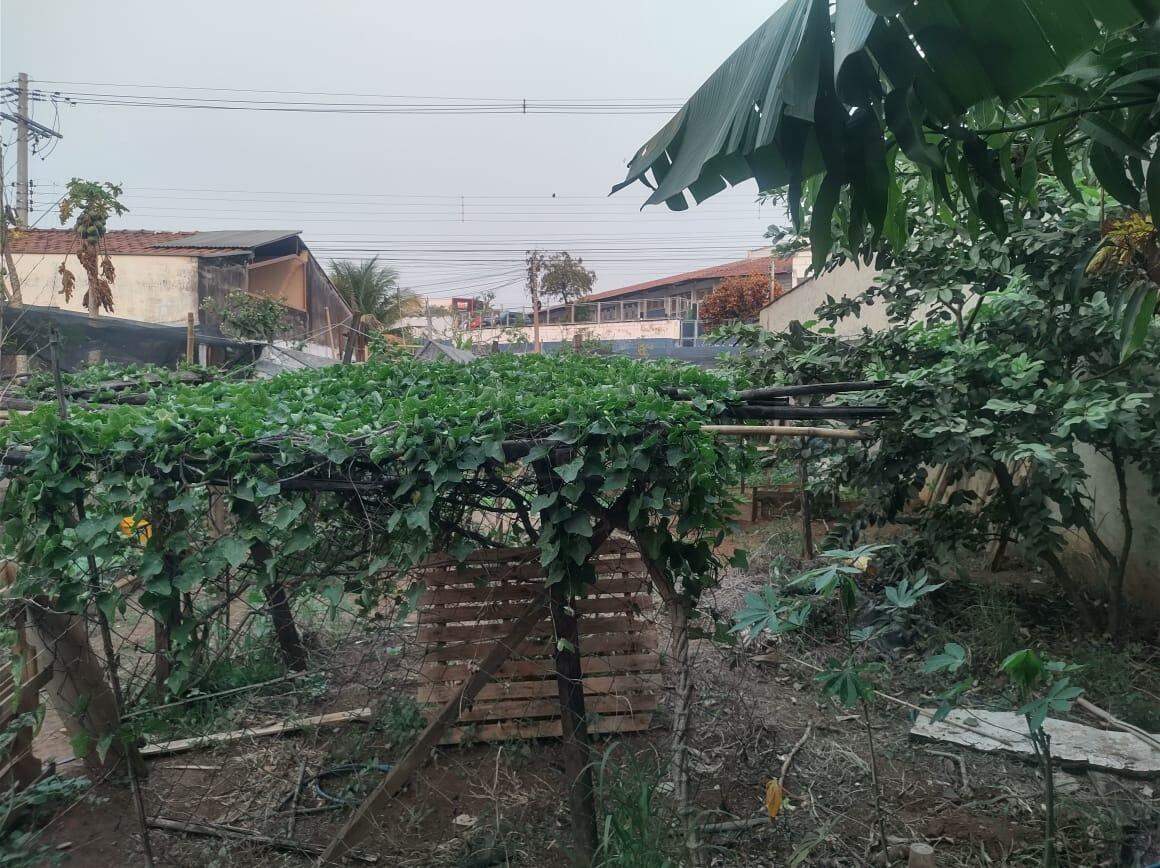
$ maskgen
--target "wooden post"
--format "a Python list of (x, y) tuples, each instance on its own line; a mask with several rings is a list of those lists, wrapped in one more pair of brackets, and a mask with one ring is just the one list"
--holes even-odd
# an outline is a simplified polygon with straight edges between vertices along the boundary
[[(155, 639), (154, 662), (154, 682), (158, 697), (163, 698), (168, 690), (167, 682), (173, 670), (173, 662), (171, 653), (172, 637), (173, 631), (180, 625), (182, 618), (180, 595), (172, 593), (166, 602), (166, 608), (162, 616), (154, 615), (154, 635)], [(177, 557), (166, 552), (162, 557), (164, 575), (175, 578), (177, 571)]]
[(799, 481), (801, 492), (801, 505), (804, 557), (808, 560), (814, 560), (815, 552), (812, 527), (812, 501), (808, 486), (808, 464), (804, 454), (799, 459)]
[[(556, 641), (554, 656), (560, 709), (563, 750), (574, 846), (573, 862), (582, 868), (588, 868), (595, 859), (598, 841), (595, 794), (583, 683), (579, 631), (573, 600), (569, 598), (562, 583), (558, 582), (550, 586), (550, 606), (554, 634)], [(550, 459), (540, 459), (534, 465), (538, 489), (542, 493), (551, 492), (559, 480), (554, 475)], [(547, 523), (541, 512), (541, 527)], [(594, 543), (592, 552), (599, 548)]]
[(582, 337), (579, 333), (573, 334), (573, 351), (578, 354), (582, 353), (583, 349), (583, 344)]
[[(36, 711), (39, 707), (39, 694), (42, 687), (51, 677), (51, 670), (42, 668), (49, 665), (49, 661), (40, 660), (29, 637), (25, 622), (26, 614), (21, 606), (13, 614), (13, 628), (15, 632), (14, 657), (21, 662), (18, 679), (10, 666), (7, 670), (11, 677), (12, 700), (16, 706), (10, 710), (13, 717)], [(0, 752), (5, 761), (0, 776), (0, 789), (14, 787), (19, 790), (32, 785), (42, 772), (42, 764), (32, 751), (36, 726), (24, 726), (17, 730), (6, 750)], [(0, 586), (7, 587), (16, 580), (15, 562), (7, 561), (0, 565)]]
[[(271, 619), (284, 662), (289, 669), (296, 671), (304, 671), (307, 667), (307, 653), (296, 626), (291, 608), (283, 586), (278, 580), (264, 585), (263, 590)], [(266, 565), (272, 556), (272, 552), (268, 544), (263, 541), (256, 541), (252, 544), (250, 552), (256, 568), (259, 573), (266, 571)]]
[(338, 352), (336, 348), (335, 336), (334, 334), (331, 313), (328, 305), (325, 309), (326, 313), (327, 329), (327, 345), (330, 349), (334, 358), (338, 358)]
[(654, 585), (669, 608), (672, 640), (671, 654), (677, 670), (677, 687), (674, 699), (674, 711), (672, 729), (671, 773), (680, 816), (683, 824), (687, 864), (694, 867), (700, 864), (700, 853), (694, 814), (695, 810), (691, 802), (690, 783), (688, 771), (688, 737), (693, 700), (693, 685), (688, 646), (688, 620), (689, 610), (685, 602), (677, 593), (674, 585), (662, 568), (646, 554), (647, 548), (638, 534), (632, 533), (647, 571)]
[(554, 656), (560, 707), (565, 768), (575, 850), (573, 854), (574, 864), (586, 868), (594, 862), (598, 841), (595, 790), (587, 725), (578, 624), (573, 601), (567, 597), (560, 582), (551, 587), (551, 617), (557, 642)]
[[(36, 650), (39, 659), (50, 661), (53, 675), (48, 685), (48, 694), (71, 739), (82, 748), (78, 753), (88, 769), (95, 775), (103, 774), (130, 760), (142, 774), (145, 767), (135, 750), (126, 750), (122, 740), (115, 737), (120, 723), (116, 698), (104, 676), (101, 664), (91, 648), (83, 620), (77, 614), (53, 610), (47, 597), (42, 596), (28, 603), (29, 642)], [(102, 760), (96, 747), (109, 735), (114, 736)]]
[[(121, 727), (124, 696), (117, 669), (117, 658), (113, 644), (110, 624), (104, 610), (97, 602), (101, 593), (99, 565), (93, 553), (87, 553), (86, 558), (89, 591), (97, 616), (109, 685), (111, 689), (113, 728), (101, 742), (108, 741), (107, 750), (111, 751), (113, 744), (120, 743), (118, 752), (126, 761), (126, 768), (141, 834), (145, 868), (153, 868), (154, 863), (139, 778), (147, 772), (136, 746), (121, 735)], [(49, 351), (58, 403), (58, 414), (61, 420), (68, 419), (68, 405), (63, 386), (59, 354), (59, 333), (54, 326), (50, 334)], [(76, 522), (81, 525), (86, 519), (85, 490), (77, 489), (74, 494), (75, 500)], [(88, 647), (86, 633), (84, 645)]]
[(413, 745), (367, 798), (357, 808), (327, 847), (319, 861), (320, 865), (340, 865), (348, 854), (367, 836), (372, 815), (390, 799), (399, 793), (423, 764), (462, 711), (470, 709), (479, 692), (490, 682), (494, 674), (542, 619), (549, 595), (545, 592), (536, 597), (515, 623), (507, 636), (495, 642), (478, 667), (432, 719)]
[(187, 312), (186, 333), (186, 362), (192, 365), (196, 363), (195, 314), (191, 311)]

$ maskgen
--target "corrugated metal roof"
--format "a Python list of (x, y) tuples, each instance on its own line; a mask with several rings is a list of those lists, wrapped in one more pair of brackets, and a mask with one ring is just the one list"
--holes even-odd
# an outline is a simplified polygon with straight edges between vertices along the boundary
[(474, 361), (477, 357), (469, 351), (457, 348), (452, 345), (428, 339), (424, 345), (416, 352), (416, 357), (424, 360), (433, 361), (442, 357), (458, 363), (465, 364)]
[(234, 248), (251, 249), (301, 235), (301, 230), (223, 230), (198, 232), (180, 239), (161, 242), (154, 246), (161, 248), (172, 247)]

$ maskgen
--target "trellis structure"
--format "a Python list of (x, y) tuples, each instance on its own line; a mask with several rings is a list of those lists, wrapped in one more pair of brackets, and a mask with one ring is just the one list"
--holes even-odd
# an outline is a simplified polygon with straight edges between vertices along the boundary
[[(370, 816), (402, 787), (518, 646), (548, 615), (577, 859), (591, 859), (596, 833), (577, 609), (598, 574), (592, 559), (615, 534), (634, 542), (650, 579), (670, 609), (679, 677), (674, 738), (683, 744), (690, 691), (684, 623), (701, 589), (711, 584), (720, 565), (713, 551), (728, 529), (734, 506), (722, 494), (744, 469), (746, 454), (703, 429), (732, 420), (874, 419), (882, 408), (802, 408), (788, 405), (785, 394), (736, 392), (721, 378), (691, 368), (618, 359), (494, 356), (463, 366), (402, 360), (287, 374), (269, 381), (178, 386), (157, 391), (148, 403), (68, 410), (58, 377), (59, 405), (37, 410), (6, 428), (4, 462), (15, 473), (4, 507), (6, 542), (23, 567), (14, 589), (17, 594), (49, 593), (54, 611), (80, 614), (93, 605), (103, 624), (127, 598), (115, 574), (132, 573), (143, 585), (140, 601), (157, 623), (158, 657), (167, 668), (158, 690), (180, 695), (197, 663), (205, 624), (239, 592), (218, 578), (238, 569), (261, 591), (287, 668), (303, 669), (308, 659), (288, 601), (305, 589), (354, 597), (368, 608), (400, 591), (399, 580), (437, 550), (464, 561), (474, 552), (529, 545), (547, 577), (465, 680), (457, 683), (406, 755), (343, 826), (322, 859), (336, 861), (364, 836)], [(114, 762), (138, 763), (131, 735), (122, 729), (89, 733), (104, 741)], [(106, 626), (105, 650), (111, 684), (93, 686), (111, 696), (118, 720), (123, 702)], [(206, 586), (221, 598), (199, 613), (190, 602), (191, 593)], [(208, 522), (212, 502), (228, 512), (228, 521)], [(681, 791), (685, 758), (677, 751), (674, 768)]]

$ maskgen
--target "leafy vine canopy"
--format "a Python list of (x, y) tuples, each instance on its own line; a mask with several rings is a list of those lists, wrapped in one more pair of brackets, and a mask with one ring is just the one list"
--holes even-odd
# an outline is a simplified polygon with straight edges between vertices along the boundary
[[(398, 577), (433, 551), (448, 551), (461, 558), (484, 545), (536, 544), (550, 583), (564, 582), (573, 594), (594, 577), (585, 560), (609, 525), (638, 534), (651, 557), (678, 576), (690, 597), (712, 582), (720, 565), (713, 553), (733, 517), (728, 488), (744, 470), (745, 452), (703, 434), (700, 427), (725, 411), (733, 396), (728, 380), (690, 366), (570, 355), (493, 356), (464, 365), (395, 359), (284, 374), (270, 380), (156, 385), (147, 405), (73, 406), (63, 421), (54, 402), (12, 422), (3, 432), (9, 464), (19, 457), (3, 506), (5, 548), (22, 563), (20, 594), (50, 595), (58, 607), (77, 609), (94, 596), (109, 615), (126, 604), (115, 578), (134, 574), (145, 584), (141, 605), (158, 612), (227, 570), (247, 571), (257, 586), (278, 581), (336, 599), (353, 592), (367, 608), (400, 591)], [(101, 582), (91, 584), (88, 556), (96, 557)], [(225, 518), (208, 522), (212, 504)]]

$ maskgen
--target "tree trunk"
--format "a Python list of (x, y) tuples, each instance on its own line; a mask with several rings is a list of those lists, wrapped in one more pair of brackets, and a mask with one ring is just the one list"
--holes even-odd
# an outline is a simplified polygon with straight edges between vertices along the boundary
[(1122, 543), (1120, 553), (1109, 577), (1109, 632), (1116, 645), (1123, 641), (1123, 612), (1124, 608), (1123, 589), (1128, 562), (1132, 547), (1134, 530), (1128, 500), (1125, 463), (1119, 448), (1113, 445), (1112, 450), (1112, 461), (1118, 488), (1118, 501), (1123, 533)]
[[(275, 580), (263, 586), (263, 591), (283, 661), (288, 668), (295, 671), (305, 671), (307, 667), (307, 653), (302, 641), (283, 585)], [(265, 566), (272, 555), (269, 545), (262, 541), (255, 541), (251, 547), (251, 556), (259, 572), (265, 572)]]
[(801, 492), (801, 506), (804, 556), (806, 560), (813, 561), (815, 554), (812, 525), (812, 504), (810, 492), (808, 486), (808, 464), (804, 456), (799, 459), (799, 481)]
[(594, 784), (587, 724), (580, 652), (578, 624), (571, 600), (567, 598), (561, 583), (551, 587), (551, 615), (556, 639), (555, 662), (559, 695), (566, 777), (568, 781), (570, 809), (575, 850), (572, 857), (576, 865), (588, 868), (595, 858), (598, 840)]
[(342, 360), (342, 364), (350, 364), (352, 361), (355, 347), (358, 341), (359, 331), (362, 318), (362, 314), (357, 311), (353, 313), (351, 324), (347, 334), (347, 340), (344, 349)]
[[(91, 648), (83, 619), (75, 613), (53, 611), (46, 596), (28, 603), (29, 640), (43, 659), (51, 660), (53, 676), (47, 688), (52, 703), (75, 745), (82, 748), (78, 753), (88, 769), (95, 775), (103, 774), (122, 764), (129, 757), (143, 775), (144, 766), (135, 748), (126, 749), (123, 740), (117, 737), (119, 722), (116, 698), (105, 677), (101, 663)], [(99, 755), (98, 743), (112, 736), (103, 760)]]

